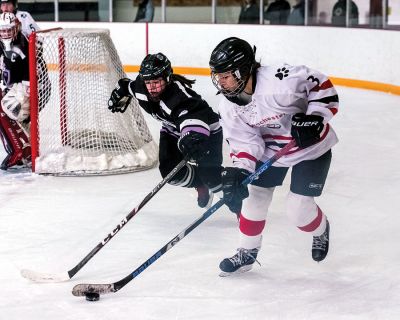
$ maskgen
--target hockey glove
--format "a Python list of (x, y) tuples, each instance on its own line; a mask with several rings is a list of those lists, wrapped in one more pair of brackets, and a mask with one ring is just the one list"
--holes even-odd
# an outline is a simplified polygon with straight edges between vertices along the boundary
[(208, 136), (204, 134), (193, 131), (189, 131), (184, 133), (178, 141), (178, 147), (184, 156), (195, 161), (199, 160), (209, 153), (207, 146)]
[(247, 185), (243, 185), (242, 182), (247, 178), (250, 173), (245, 169), (230, 167), (226, 167), (222, 172), (222, 177), (223, 199), (225, 203), (233, 213), (240, 213), (242, 206), (242, 201), (249, 196), (248, 188)]
[(324, 126), (323, 121), (323, 117), (316, 115), (307, 115), (303, 113), (296, 113), (292, 118), (291, 135), (295, 140), (298, 147), (302, 148), (306, 148), (316, 143), (320, 140), (320, 134), (322, 131)]
[(29, 83), (25, 84), (24, 81), (19, 83), (15, 83), (1, 100), (1, 106), (3, 110), (9, 118), (18, 122), (21, 122), (25, 120), (29, 117), (30, 113), (29, 87)]
[(130, 82), (130, 80), (126, 78), (125, 78), (118, 80), (118, 84), (116, 87), (112, 92), (110, 97), (108, 101), (108, 108), (112, 113), (119, 112), (124, 113), (129, 105), (131, 101), (132, 97), (129, 93), (128, 87)]

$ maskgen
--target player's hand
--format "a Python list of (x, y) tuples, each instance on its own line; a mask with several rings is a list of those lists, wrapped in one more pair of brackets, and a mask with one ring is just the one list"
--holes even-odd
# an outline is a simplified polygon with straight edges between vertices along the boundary
[(319, 141), (320, 139), (320, 134), (322, 131), (324, 126), (323, 121), (323, 117), (316, 115), (307, 115), (303, 113), (296, 113), (292, 118), (291, 135), (295, 140), (298, 147), (302, 148), (306, 148)]
[(242, 183), (250, 174), (247, 170), (239, 168), (231, 167), (226, 167), (222, 172), (222, 181), (223, 199), (225, 203), (233, 213), (239, 214), (242, 206), (242, 201), (249, 196), (247, 185), (243, 185)]
[(193, 131), (189, 131), (184, 134), (181, 137), (178, 141), (178, 147), (184, 156), (195, 161), (198, 161), (210, 152), (207, 147), (208, 136), (204, 134), (197, 132)]
[(115, 113), (116, 112), (121, 112), (121, 113), (125, 112), (131, 101), (132, 97), (129, 93), (128, 88), (128, 87), (130, 80), (125, 78), (124, 79), (120, 79), (117, 86), (116, 87), (112, 92), (110, 97), (108, 101), (108, 108), (111, 112)]

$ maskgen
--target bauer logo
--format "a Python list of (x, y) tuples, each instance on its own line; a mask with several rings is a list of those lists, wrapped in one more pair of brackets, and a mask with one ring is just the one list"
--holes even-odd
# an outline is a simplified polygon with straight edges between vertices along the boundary
[(323, 185), (324, 184), (310, 183), (309, 186), (310, 189), (322, 189)]

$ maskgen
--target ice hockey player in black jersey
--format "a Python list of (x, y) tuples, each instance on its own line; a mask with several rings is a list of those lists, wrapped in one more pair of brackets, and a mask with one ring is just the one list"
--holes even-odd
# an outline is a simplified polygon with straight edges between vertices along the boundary
[(134, 96), (142, 108), (156, 119), (162, 122), (159, 145), (159, 166), (160, 174), (164, 177), (185, 157), (192, 161), (179, 171), (169, 183), (173, 185), (197, 189), (198, 195), (198, 205), (203, 208), (211, 204), (213, 194), (221, 190), (222, 152), (222, 130), (220, 126), (218, 116), (201, 96), (191, 89), (194, 80), (190, 80), (181, 75), (174, 74), (169, 59), (161, 53), (147, 55), (141, 63), (139, 74), (134, 81), (124, 77), (120, 79), (117, 86), (112, 92), (108, 105), (111, 112), (124, 112), (127, 104), (126, 100)]
[(28, 133), (22, 123), (27, 120), (29, 116), (29, 78), (28, 55), (28, 44), (27, 40), (21, 31), (21, 24), (13, 13), (5, 12), (0, 14), (0, 49), (1, 89), (2, 94), (0, 116), (0, 136), (7, 154), (6, 158), (1, 162), (0, 169), (5, 170), (16, 165), (26, 164), (30, 162), (31, 153)]

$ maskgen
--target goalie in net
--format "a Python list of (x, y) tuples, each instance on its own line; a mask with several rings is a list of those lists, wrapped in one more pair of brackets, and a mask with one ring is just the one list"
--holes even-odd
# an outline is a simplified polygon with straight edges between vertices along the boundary
[(163, 124), (160, 131), (159, 154), (159, 166), (160, 174), (164, 177), (184, 158), (191, 160), (174, 177), (169, 183), (173, 185), (198, 189), (198, 205), (205, 208), (211, 204), (213, 194), (221, 191), (222, 151), (222, 132), (218, 116), (201, 96), (191, 89), (194, 81), (174, 73), (169, 60), (163, 53), (148, 54), (141, 63), (139, 74), (134, 81), (124, 77), (120, 79), (117, 86), (112, 92), (109, 102), (109, 109), (113, 112), (125, 112), (126, 106), (133, 97), (137, 99), (141, 108)]
[(29, 99), (29, 72), (28, 49), (28, 41), (21, 31), (21, 24), (13, 12), (4, 12), (0, 14), (0, 46), (1, 94), (0, 127), (0, 136), (7, 155), (0, 165), (0, 169), (5, 170), (17, 165), (28, 165), (31, 160), (31, 151), (29, 139), (29, 124), (30, 120), (29, 113), (30, 106)]

